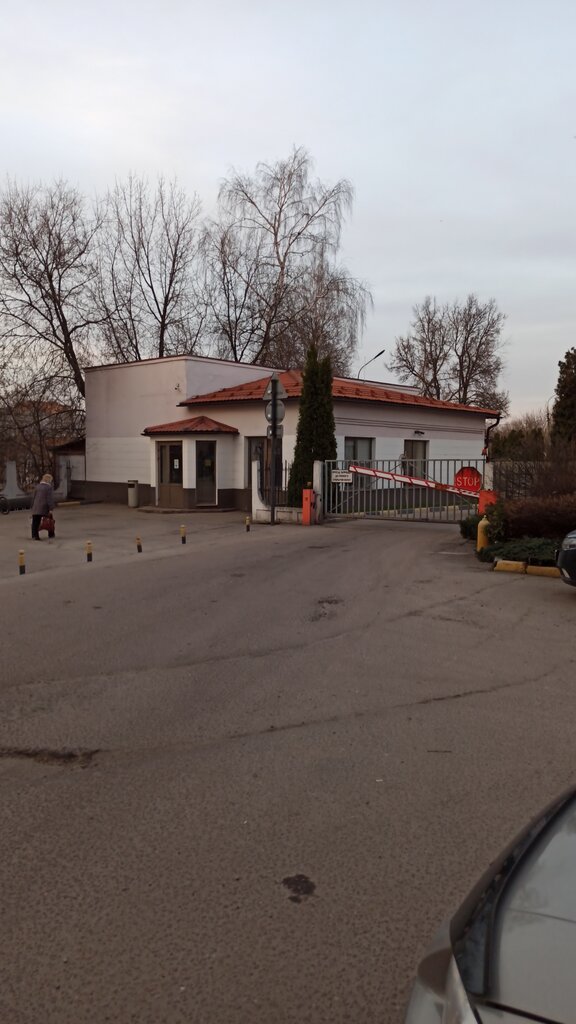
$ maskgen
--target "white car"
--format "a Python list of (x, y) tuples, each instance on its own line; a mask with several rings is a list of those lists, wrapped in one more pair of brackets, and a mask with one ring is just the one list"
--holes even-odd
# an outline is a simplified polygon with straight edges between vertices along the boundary
[(576, 790), (569, 791), (537, 817), (491, 867), (450, 922), (438, 934), (429, 951), (420, 964), (404, 1024), (576, 1024)]

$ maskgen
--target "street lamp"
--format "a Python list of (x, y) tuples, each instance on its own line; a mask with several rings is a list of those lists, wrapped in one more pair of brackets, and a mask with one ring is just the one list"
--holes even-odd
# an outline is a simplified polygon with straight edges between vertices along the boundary
[(360, 373), (371, 363), (377, 359), (385, 353), (385, 349), (382, 349), (373, 357), (360, 367), (357, 375), (357, 379), (360, 379)]

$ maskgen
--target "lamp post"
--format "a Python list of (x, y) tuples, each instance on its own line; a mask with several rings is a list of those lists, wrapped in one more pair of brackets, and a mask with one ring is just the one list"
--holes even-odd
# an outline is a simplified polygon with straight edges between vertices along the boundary
[(357, 379), (360, 379), (360, 375), (363, 370), (371, 363), (377, 359), (384, 354), (386, 350), (382, 349), (373, 357), (360, 367), (357, 375)]
[(267, 403), (265, 413), (269, 425), (267, 429), (267, 435), (270, 440), (270, 521), (271, 525), (275, 525), (276, 493), (276, 438), (282, 437), (283, 431), (281, 424), (285, 415), (285, 407), (282, 399), (287, 397), (286, 392), (275, 372), (271, 377), (263, 397)]

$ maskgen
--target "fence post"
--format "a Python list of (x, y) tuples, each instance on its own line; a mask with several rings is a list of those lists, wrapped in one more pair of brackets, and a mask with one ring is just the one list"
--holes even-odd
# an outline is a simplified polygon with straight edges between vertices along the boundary
[(263, 481), (261, 478), (261, 466), (259, 458), (252, 461), (252, 522), (256, 522), (265, 523), (270, 522), (270, 509), (265, 503), (262, 494)]
[(313, 466), (313, 488), (316, 494), (316, 508), (315, 521), (318, 523), (323, 521), (324, 515), (324, 471), (325, 463), (321, 461), (314, 461)]

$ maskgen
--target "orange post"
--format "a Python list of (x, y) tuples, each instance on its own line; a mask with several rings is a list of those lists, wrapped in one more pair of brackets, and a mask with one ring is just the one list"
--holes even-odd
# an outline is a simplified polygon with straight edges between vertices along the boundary
[(479, 499), (478, 510), (479, 514), (484, 515), (487, 507), (496, 503), (498, 499), (498, 495), (495, 491), (489, 490), (480, 490), (479, 495)]
[(302, 525), (311, 526), (315, 521), (315, 492), (311, 486), (303, 489), (302, 514)]

